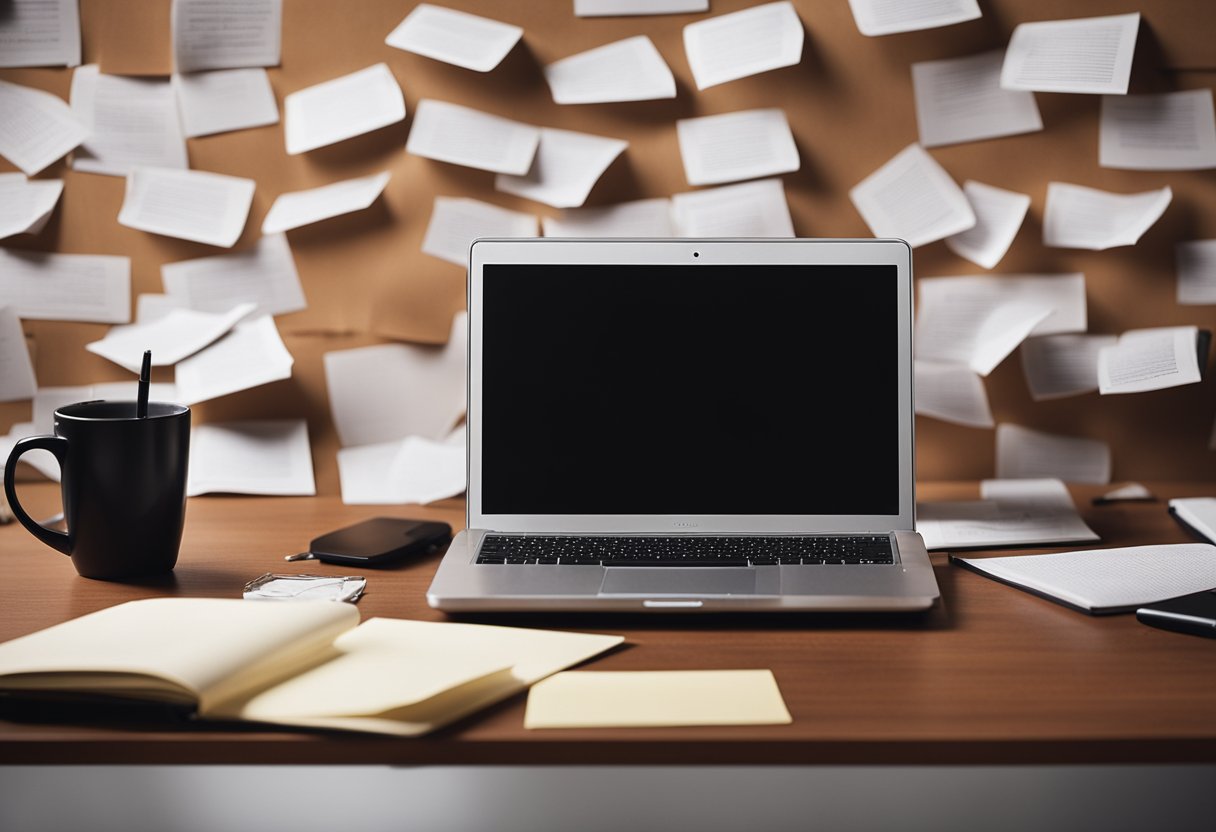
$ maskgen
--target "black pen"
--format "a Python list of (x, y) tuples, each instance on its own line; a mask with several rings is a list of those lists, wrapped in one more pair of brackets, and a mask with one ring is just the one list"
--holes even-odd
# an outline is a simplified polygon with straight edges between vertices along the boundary
[(137, 405), (137, 418), (142, 419), (147, 417), (148, 404), (150, 380), (151, 358), (151, 350), (146, 350), (143, 357), (138, 386)]

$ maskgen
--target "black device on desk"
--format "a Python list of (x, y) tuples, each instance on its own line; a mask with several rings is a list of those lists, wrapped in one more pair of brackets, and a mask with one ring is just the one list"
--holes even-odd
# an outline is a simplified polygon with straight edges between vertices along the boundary
[(1216, 638), (1216, 590), (1208, 590), (1152, 604), (1138, 609), (1136, 615), (1140, 622), (1165, 629), (1212, 638)]
[(446, 545), (451, 540), (451, 528), (447, 523), (384, 517), (370, 519), (326, 534), (312, 540), (308, 552), (296, 557), (308, 557), (327, 563), (362, 566), (379, 566), (391, 564), (408, 557), (429, 554)]

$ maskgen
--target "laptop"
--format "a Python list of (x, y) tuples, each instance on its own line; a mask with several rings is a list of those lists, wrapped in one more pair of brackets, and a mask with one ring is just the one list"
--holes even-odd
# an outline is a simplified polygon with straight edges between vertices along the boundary
[(467, 521), (442, 560), (427, 595), (430, 606), (450, 612), (575, 610), (677, 612), (758, 611), (910, 611), (930, 608), (940, 595), (923, 542), (915, 530), (912, 358), (912, 273), (910, 248), (900, 240), (724, 239), (484, 239), (471, 246), (469, 280), (468, 457)]

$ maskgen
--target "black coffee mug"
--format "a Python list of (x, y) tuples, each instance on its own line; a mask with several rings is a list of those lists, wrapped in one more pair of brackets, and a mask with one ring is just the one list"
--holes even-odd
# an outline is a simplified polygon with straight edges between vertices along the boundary
[[(17, 519), (41, 541), (70, 557), (79, 575), (97, 579), (115, 579), (169, 573), (175, 566), (184, 526), (190, 433), (190, 409), (184, 406), (155, 402), (149, 403), (145, 419), (137, 417), (136, 402), (91, 401), (64, 406), (54, 411), (54, 434), (23, 438), (16, 443), (8, 459), (4, 479), (4, 492)], [(15, 465), (23, 453), (39, 448), (51, 452), (59, 461), (66, 533), (44, 527), (32, 519), (19, 503), (14, 485)]]

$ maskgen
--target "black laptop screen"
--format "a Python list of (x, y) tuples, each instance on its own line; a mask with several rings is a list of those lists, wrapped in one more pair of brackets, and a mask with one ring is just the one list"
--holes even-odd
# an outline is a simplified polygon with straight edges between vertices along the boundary
[(482, 511), (487, 514), (791, 514), (899, 514), (899, 346), (897, 270), (887, 265), (784, 266), (486, 265), (484, 269), (482, 408)]

